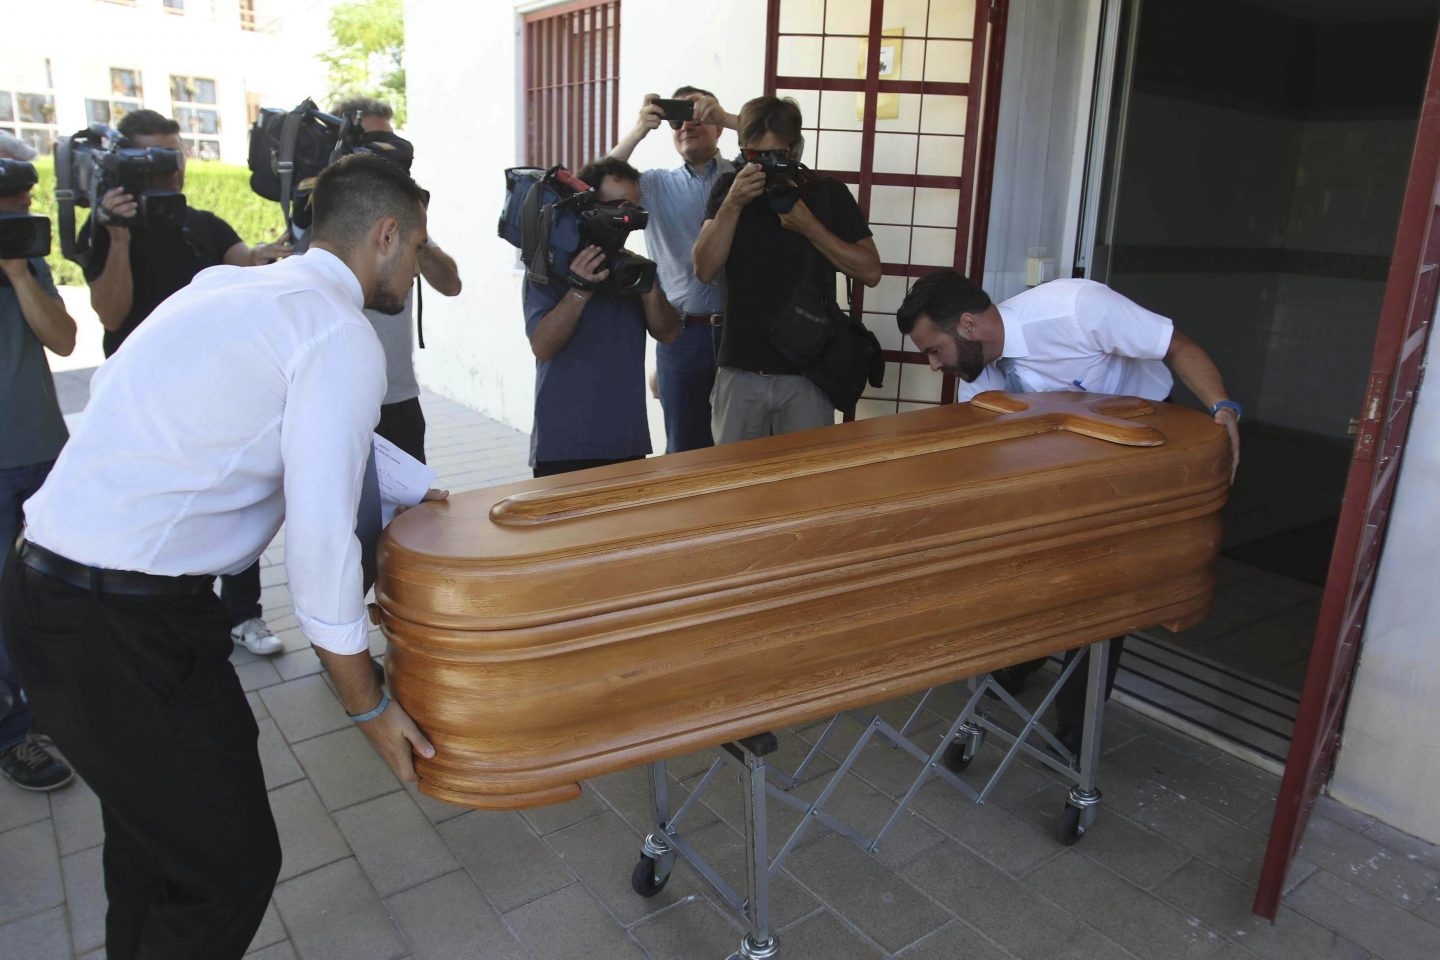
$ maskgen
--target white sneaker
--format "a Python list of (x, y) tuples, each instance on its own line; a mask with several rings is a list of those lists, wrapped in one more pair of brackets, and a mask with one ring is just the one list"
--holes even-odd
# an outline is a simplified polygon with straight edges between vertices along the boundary
[(241, 645), (254, 655), (268, 656), (283, 652), (283, 643), (268, 627), (263, 618), (254, 617), (232, 628), (230, 634), (233, 641)]

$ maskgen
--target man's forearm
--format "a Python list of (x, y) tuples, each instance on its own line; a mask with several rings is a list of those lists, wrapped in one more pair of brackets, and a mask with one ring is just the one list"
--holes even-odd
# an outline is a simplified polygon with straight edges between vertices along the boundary
[(449, 297), (457, 296), (461, 292), (462, 286), (457, 264), (451, 256), (432, 242), (421, 248), (419, 259), (420, 271), (426, 282), (443, 295)]
[(722, 205), (713, 219), (703, 224), (692, 253), (693, 264), (697, 278), (703, 283), (710, 283), (719, 273), (729, 256), (738, 220), (738, 210)]
[(647, 127), (637, 125), (616, 143), (607, 156), (627, 162), (634, 150), (649, 132)]
[(89, 284), (91, 304), (105, 329), (111, 331), (120, 329), (133, 304), (133, 281), (129, 256), (131, 239), (128, 230), (120, 231), (111, 232), (105, 263), (100, 275)]
[(374, 708), (381, 698), (381, 691), (374, 672), (373, 663), (367, 652), (351, 654), (339, 654), (314, 645), (314, 650), (335, 684), (336, 690), (343, 707), (347, 713), (353, 715), (362, 714)]
[(658, 281), (650, 291), (641, 297), (648, 330), (652, 337), (661, 343), (672, 343), (678, 338), (680, 330), (680, 318), (678, 313), (668, 300)]
[(876, 249), (869, 239), (853, 243), (844, 241), (822, 225), (818, 225), (810, 239), (812, 244), (841, 272), (871, 287), (877, 286), (881, 277), (881, 263)]
[(76, 337), (76, 324), (68, 313), (62, 300), (49, 294), (29, 272), (28, 268), (12, 274), (7, 273), (26, 323), (44, 347), (59, 356), (68, 356), (74, 349)]
[(1221, 374), (1207, 353), (1191, 339), (1176, 331), (1172, 335), (1171, 345), (1165, 358), (1178, 378), (1208, 408), (1212, 408), (1217, 401), (1228, 398)]
[(542, 361), (549, 361), (564, 348), (572, 337), (591, 294), (569, 289), (559, 303), (540, 319), (529, 339), (535, 356)]

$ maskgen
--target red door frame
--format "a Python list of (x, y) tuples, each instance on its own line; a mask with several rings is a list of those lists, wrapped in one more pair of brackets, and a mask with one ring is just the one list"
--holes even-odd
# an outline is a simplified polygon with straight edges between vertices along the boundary
[[(868, 221), (871, 191), (875, 185), (960, 189), (953, 268), (974, 278), (983, 275), (992, 188), (1004, 46), (1009, 0), (980, 0), (976, 3), (970, 76), (967, 82), (880, 80), (879, 67), (885, 0), (870, 0), (869, 39), (865, 80), (778, 75), (778, 44), (782, 0), (768, 0), (764, 91), (771, 96), (779, 89), (862, 92), (865, 97), (865, 119), (862, 126), (860, 171), (816, 171), (858, 186), (858, 203)], [(882, 93), (965, 95), (972, 109), (967, 110), (964, 163), (960, 177), (878, 173), (873, 172), (877, 96)], [(885, 262), (881, 267), (884, 275), (918, 277), (932, 271), (935, 267)], [(918, 351), (884, 350), (886, 362), (928, 365), (928, 359)], [(945, 374), (937, 403), (955, 402), (955, 375)], [(859, 320), (863, 314), (865, 288), (857, 283), (852, 294), (851, 314)]]
[(1253, 908), (1255, 914), (1275, 919), (1289, 866), (1300, 844), (1314, 803), (1331, 771), (1397, 481), (1440, 284), (1440, 106), (1440, 40), (1437, 36), (1382, 308), (1369, 381), (1305, 683)]

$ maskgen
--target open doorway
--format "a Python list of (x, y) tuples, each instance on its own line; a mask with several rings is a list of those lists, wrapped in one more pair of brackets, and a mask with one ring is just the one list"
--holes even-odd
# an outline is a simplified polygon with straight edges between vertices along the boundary
[[(1433, 0), (1377, 0), (1364, 4), (1310, 0), (1219, 0), (1205, 5), (1131, 2), (1125, 5), (1101, 219), (1090, 275), (1166, 316), (1209, 351), (1244, 410), (1241, 471), (1227, 508), (1215, 607), (1207, 620), (1178, 636), (1158, 629), (1128, 648), (1121, 689), (1283, 763), (1308, 659), (1352, 449), (1351, 418), (1359, 414), (1437, 25)], [(1177, 384), (1177, 401), (1196, 404)]]

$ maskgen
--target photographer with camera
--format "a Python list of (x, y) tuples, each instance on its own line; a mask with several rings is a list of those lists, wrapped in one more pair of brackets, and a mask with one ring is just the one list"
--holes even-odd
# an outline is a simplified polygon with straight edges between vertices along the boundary
[(803, 143), (801, 110), (793, 100), (763, 95), (744, 104), (738, 121), (742, 169), (719, 180), (707, 204), (706, 218), (693, 251), (695, 274), (702, 283), (725, 273), (726, 313), (712, 403), (712, 428), (717, 445), (833, 424), (835, 408), (829, 396), (803, 374), (804, 368), (777, 348), (777, 327), (793, 312), (805, 317), (823, 316), (824, 306), (834, 295), (836, 270), (873, 287), (881, 280), (881, 262), (870, 231), (849, 189), (839, 181), (814, 174), (798, 162)]
[[(375, 432), (423, 463), (426, 459), (424, 446), (426, 423), (419, 399), (420, 390), (414, 366), (414, 290), (406, 296), (403, 311), (393, 315), (367, 309), (365, 313), (376, 333), (385, 352), (387, 373), (387, 390)], [(397, 164), (408, 173), (413, 159), (413, 145), (395, 134), (392, 123), (393, 111), (389, 105), (371, 98), (354, 98), (336, 105), (334, 114), (343, 118), (358, 119), (362, 132), (359, 147)], [(443, 296), (454, 297), (461, 293), (462, 285), (456, 262), (430, 237), (420, 252), (420, 275)]]
[(636, 146), (651, 132), (667, 121), (672, 130), (672, 141), (683, 162), (677, 168), (645, 170), (640, 177), (640, 202), (651, 218), (646, 233), (647, 249), (658, 265), (660, 279), (682, 321), (676, 342), (656, 346), (657, 383), (665, 422), (668, 454), (712, 445), (710, 396), (715, 377), (725, 308), (724, 285), (718, 277), (706, 284), (696, 278), (691, 255), (705, 215), (706, 203), (719, 177), (734, 172), (733, 164), (719, 156), (718, 139), (725, 128), (737, 128), (737, 117), (724, 111), (711, 92), (689, 85), (679, 87), (668, 101), (648, 93), (634, 127), (608, 155), (627, 162)]
[(579, 170), (579, 179), (595, 188), (599, 205), (588, 212), (614, 249), (592, 242), (575, 252), (565, 275), (558, 275), (548, 284), (525, 282), (524, 301), (527, 334), (536, 360), (535, 409), (530, 462), (536, 478), (645, 457), (651, 452), (645, 397), (645, 334), (662, 343), (673, 343), (679, 333), (679, 317), (659, 282), (647, 283), (643, 267), (627, 277), (637, 258), (626, 259), (622, 242), (632, 225), (644, 226), (644, 212), (635, 207), (640, 195), (640, 173), (623, 161), (608, 156)]
[[(11, 244), (35, 230), (30, 223), (13, 238), (5, 226), (27, 218), (37, 174), (31, 161), (36, 151), (10, 134), (0, 131), (0, 550), (0, 575), (4, 574), (9, 552), (22, 524), (22, 504), (41, 487), (68, 436), (45, 353), (47, 348), (64, 357), (75, 347), (76, 327), (53, 283), (51, 273), (36, 243), (25, 243), (33, 249), (11, 249)], [(30, 731), (31, 711), (15, 675), (0, 630), (0, 773), (23, 790), (44, 791), (56, 789), (72, 781), (73, 771), (36, 741)], [(48, 249), (48, 223), (44, 223), (44, 244)]]
[[(121, 186), (106, 190), (99, 208), (81, 229), (78, 248), (92, 250), (85, 272), (93, 308), (106, 330), (102, 346), (107, 357), (113, 356), (128, 336), (167, 298), (190, 283), (199, 272), (215, 265), (256, 266), (288, 256), (293, 251), (288, 243), (263, 243), (253, 248), (244, 243), (229, 224), (211, 212), (184, 205), (154, 222), (143, 222), (139, 198)], [(221, 578), (221, 595), (230, 614), (233, 640), (253, 654), (269, 656), (283, 651), (283, 645), (262, 618), (259, 560), (250, 569)], [(149, 176), (146, 188), (179, 193), (184, 187), (185, 162), (178, 123), (149, 109), (126, 113), (117, 127), (127, 147), (174, 151), (174, 170)]]

